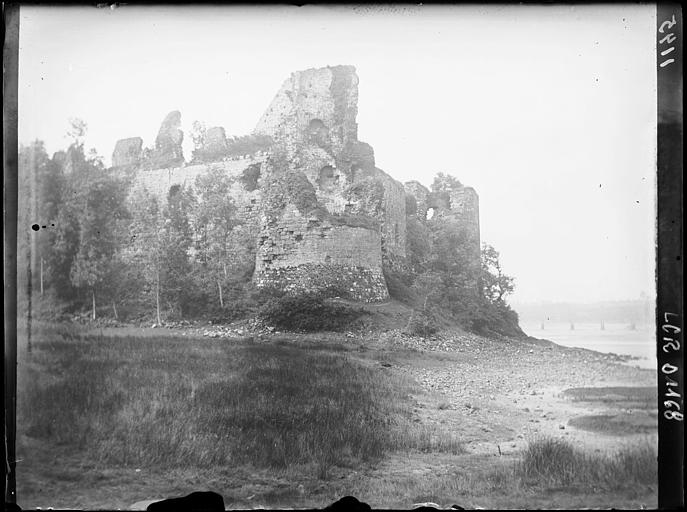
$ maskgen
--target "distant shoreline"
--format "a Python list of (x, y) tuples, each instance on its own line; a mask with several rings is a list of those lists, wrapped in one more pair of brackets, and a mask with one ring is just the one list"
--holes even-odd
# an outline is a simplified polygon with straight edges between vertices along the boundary
[(540, 339), (546, 339), (561, 346), (585, 349), (605, 354), (616, 354), (625, 356), (625, 364), (636, 365), (650, 370), (656, 367), (655, 342), (654, 326), (645, 324), (637, 326), (634, 330), (624, 323), (606, 323), (604, 331), (600, 329), (600, 324), (586, 322), (573, 324), (575, 329), (571, 329), (570, 323), (556, 322), (545, 324), (545, 328), (541, 330), (539, 322), (521, 322), (520, 326), (527, 335)]

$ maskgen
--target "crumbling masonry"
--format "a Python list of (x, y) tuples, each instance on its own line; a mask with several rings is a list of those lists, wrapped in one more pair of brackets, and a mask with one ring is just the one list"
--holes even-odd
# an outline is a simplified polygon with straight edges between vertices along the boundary
[(339, 296), (366, 302), (382, 301), (388, 298), (384, 269), (404, 270), (406, 258), (406, 221), (409, 216), (427, 223), (428, 216), (441, 216), (454, 222), (457, 229), (467, 229), (476, 264), (479, 265), (479, 216), (478, 197), (473, 188), (457, 186), (447, 192), (433, 193), (415, 180), (402, 185), (376, 166), (372, 146), (357, 139), (358, 78), (353, 66), (336, 66), (295, 72), (285, 81), (254, 130), (254, 135), (272, 138), (270, 149), (238, 156), (229, 154), (224, 129), (219, 126), (206, 131), (206, 154), (216, 155), (215, 161), (186, 164), (181, 149), (180, 113), (176, 110), (168, 115), (161, 126), (154, 149), (144, 151), (141, 139), (136, 137), (117, 141), (112, 160), (114, 169), (134, 172), (134, 189), (145, 189), (164, 201), (173, 185), (193, 186), (196, 177), (215, 167), (236, 178), (230, 195), (238, 209), (255, 250), (254, 283), (259, 287), (273, 286), (291, 292), (327, 290)]

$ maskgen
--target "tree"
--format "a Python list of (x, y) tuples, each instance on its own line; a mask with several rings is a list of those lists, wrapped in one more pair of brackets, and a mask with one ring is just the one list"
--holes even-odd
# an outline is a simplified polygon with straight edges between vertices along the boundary
[(120, 248), (117, 226), (130, 215), (125, 207), (126, 191), (124, 182), (102, 171), (93, 170), (86, 180), (82, 181), (82, 186), (76, 199), (78, 206), (75, 217), (79, 227), (79, 246), (70, 271), (71, 282), (78, 289), (88, 289), (90, 293), (92, 316), (92, 320), (96, 320), (96, 294), (109, 277), (111, 281), (117, 278), (112, 275), (115, 255)]
[[(86, 130), (86, 123), (75, 118), (67, 135), (74, 140), (66, 152), (59, 152), (54, 155), (52, 161), (57, 178), (54, 182), (56, 190), (59, 190), (59, 197), (56, 202), (54, 227), (52, 239), (47, 242), (51, 244), (49, 250), (45, 251), (45, 271), (50, 277), (50, 283), (58, 298), (68, 301), (74, 299), (76, 291), (71, 273), (73, 265), (80, 247), (81, 228), (79, 216), (84, 213), (84, 204), (92, 173), (99, 169), (91, 164), (84, 154), (82, 139)], [(85, 270), (82, 265), (79, 272), (82, 277)], [(44, 186), (51, 187), (51, 183), (47, 181)]]
[(72, 140), (72, 145), (79, 147), (83, 146), (85, 136), (87, 132), (88, 127), (86, 122), (79, 118), (70, 118), (69, 121), (70, 126), (67, 131), (67, 137)]
[(194, 146), (194, 155), (204, 147), (206, 143), (206, 135), (207, 131), (205, 123), (197, 120), (193, 122), (192, 127), (191, 135)]
[(173, 185), (167, 196), (167, 201), (162, 212), (163, 222), (160, 231), (160, 260), (159, 285), (161, 298), (165, 300), (167, 306), (177, 312), (183, 317), (189, 313), (193, 303), (194, 290), (191, 275), (192, 268), (189, 254), (192, 248), (193, 236), (191, 221), (191, 216), (195, 208), (195, 199), (191, 189), (178, 185)]
[(416, 273), (420, 273), (426, 266), (431, 254), (432, 248), (432, 234), (427, 225), (419, 221), (413, 217), (409, 217), (406, 222), (407, 257), (410, 268)]
[(162, 231), (163, 220), (161, 210), (157, 198), (149, 193), (146, 189), (135, 191), (132, 198), (132, 203), (140, 206), (134, 209), (131, 223), (129, 227), (130, 235), (130, 241), (126, 258), (131, 273), (138, 273), (141, 277), (141, 288), (137, 296), (153, 293), (157, 323), (158, 325), (162, 323), (161, 312), (161, 287)]
[(431, 250), (427, 256), (423, 271), (418, 276), (417, 283), (426, 283), (426, 303), (446, 310), (462, 322), (467, 322), (474, 313), (479, 296), (477, 285), (479, 274), (472, 262), (472, 256), (469, 248), (467, 231), (456, 225), (452, 220), (438, 219), (429, 226), (431, 234)]
[(91, 148), (86, 159), (86, 160), (93, 168), (101, 170), (104, 169), (103, 157), (99, 154), (95, 148)]
[(501, 265), (499, 258), (499, 252), (494, 249), (490, 244), (483, 243), (481, 252), (482, 284), (482, 290), (486, 299), (492, 303), (499, 303), (504, 302), (505, 297), (514, 291), (514, 278), (504, 274)]
[(434, 178), (431, 188), (433, 192), (444, 192), (459, 188), (463, 186), (461, 182), (457, 179), (451, 175), (439, 172)]
[(230, 247), (230, 242), (234, 229), (243, 223), (237, 218), (237, 209), (231, 198), (230, 191), (233, 181), (225, 172), (218, 168), (211, 168), (207, 174), (199, 176), (196, 180), (196, 187), (200, 200), (198, 206), (196, 218), (196, 230), (200, 235), (198, 243), (199, 257), (205, 273), (210, 273), (217, 287), (219, 304), (222, 309), (224, 305), (223, 290), (230, 278), (234, 277), (241, 267), (240, 254), (236, 252), (236, 247)]

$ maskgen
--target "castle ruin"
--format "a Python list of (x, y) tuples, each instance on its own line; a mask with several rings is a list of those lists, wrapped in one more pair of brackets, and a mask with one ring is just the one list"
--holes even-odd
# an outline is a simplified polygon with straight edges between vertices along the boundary
[(139, 137), (118, 140), (112, 158), (113, 168), (134, 173), (134, 189), (145, 189), (164, 203), (172, 186), (194, 186), (196, 177), (214, 168), (234, 178), (230, 195), (237, 208), (255, 252), (254, 282), (258, 287), (273, 286), (288, 292), (328, 290), (342, 297), (365, 302), (383, 301), (389, 297), (384, 274), (385, 269), (404, 270), (406, 260), (406, 221), (409, 216), (426, 223), (436, 216), (450, 220), (459, 229), (466, 229), (477, 266), (480, 252), (478, 195), (473, 188), (457, 185), (444, 192), (431, 192), (416, 180), (402, 184), (376, 166), (373, 147), (357, 138), (358, 77), (353, 66), (336, 66), (295, 72), (283, 84), (254, 129), (253, 135), (270, 141), (269, 148), (241, 155), (231, 154), (223, 127), (214, 127), (207, 130), (202, 152), (213, 157), (208, 161), (186, 163), (181, 148), (183, 134), (179, 128), (181, 115), (178, 111), (171, 112), (163, 121), (153, 150), (144, 150)]

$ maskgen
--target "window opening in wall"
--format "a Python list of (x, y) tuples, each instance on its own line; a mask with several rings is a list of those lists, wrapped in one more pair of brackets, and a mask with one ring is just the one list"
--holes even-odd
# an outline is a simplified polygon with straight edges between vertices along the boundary
[(323, 129), (327, 129), (322, 121), (322, 120), (315, 118), (317, 119), (313, 119), (309, 122), (308, 129), (313, 134), (318, 132)]
[(177, 184), (171, 186), (168, 192), (168, 198), (171, 198), (175, 196), (180, 192), (181, 186)]
[(258, 189), (258, 181), (261, 175), (261, 165), (258, 163), (251, 165), (244, 170), (241, 175), (240, 180), (246, 190), (250, 192), (254, 191)]
[(361, 166), (357, 164), (353, 164), (351, 167), (351, 172), (350, 170), (351, 177), (351, 181), (354, 182), (364, 179), (366, 174), (362, 167)]
[(321, 190), (330, 191), (334, 189), (334, 187), (338, 180), (338, 176), (335, 176), (334, 169), (332, 166), (327, 165), (322, 168), (319, 172), (318, 180), (318, 184)]

